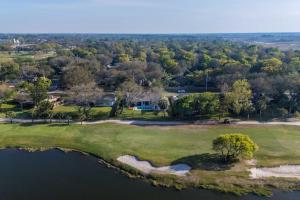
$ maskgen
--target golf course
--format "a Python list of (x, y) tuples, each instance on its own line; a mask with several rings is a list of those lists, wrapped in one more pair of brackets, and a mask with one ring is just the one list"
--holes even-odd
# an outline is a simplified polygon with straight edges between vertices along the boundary
[[(114, 124), (82, 125), (73, 124), (69, 125), (52, 123), (54, 124), (0, 124), (0, 148), (21, 148), (31, 150), (42, 150), (54, 148), (70, 149), (91, 154), (97, 156), (107, 162), (124, 170), (128, 175), (140, 177), (141, 173), (133, 168), (122, 164), (117, 161), (117, 158), (124, 155), (130, 155), (135, 156), (139, 159), (148, 161), (155, 166), (163, 166), (181, 163), (187, 164), (192, 167), (190, 173), (186, 176), (181, 177), (170, 175), (162, 175), (154, 174), (142, 176), (142, 177), (156, 185), (167, 186), (173, 186), (177, 188), (194, 187), (213, 189), (239, 194), (243, 194), (252, 192), (263, 195), (269, 195), (272, 189), (276, 188), (285, 189), (295, 189), (299, 188), (299, 182), (295, 179), (272, 178), (258, 179), (251, 179), (249, 169), (254, 166), (257, 167), (274, 167), (282, 165), (295, 165), (300, 164), (300, 126), (270, 125), (228, 125), (206, 126), (193, 125), (163, 126), (138, 126)], [(245, 161), (228, 165), (221, 164), (216, 161), (216, 153), (212, 149), (212, 142), (219, 134), (242, 133), (247, 135), (259, 146), (259, 150), (254, 155), (255, 162), (250, 165)]]

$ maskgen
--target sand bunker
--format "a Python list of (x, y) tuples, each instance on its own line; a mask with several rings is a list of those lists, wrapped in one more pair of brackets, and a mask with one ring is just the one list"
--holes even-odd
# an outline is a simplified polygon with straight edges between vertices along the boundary
[(250, 169), (251, 174), (250, 175), (251, 178), (255, 179), (271, 177), (291, 178), (295, 178), (300, 179), (300, 165), (283, 165), (283, 166), (271, 168), (254, 168)]
[(156, 167), (152, 166), (150, 162), (146, 161), (139, 161), (136, 157), (127, 155), (126, 155), (118, 158), (117, 160), (122, 163), (130, 166), (137, 169), (146, 174), (155, 173), (171, 174), (179, 176), (185, 176), (191, 169), (191, 167), (185, 164), (179, 164), (170, 166), (160, 167)]

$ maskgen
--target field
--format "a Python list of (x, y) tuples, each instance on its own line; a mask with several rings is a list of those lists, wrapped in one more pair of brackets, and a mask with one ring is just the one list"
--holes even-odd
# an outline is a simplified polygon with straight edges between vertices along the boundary
[(6, 52), (2, 51), (0, 54), (0, 64), (10, 62), (14, 60), (19, 61), (36, 61), (46, 59), (50, 57), (53, 57), (57, 54), (53, 51), (46, 52), (38, 52), (40, 51), (34, 52), (13, 52), (15, 51), (10, 52)]
[[(128, 154), (136, 156), (141, 159), (150, 161), (157, 166), (181, 162), (185, 162), (189, 164), (193, 167), (192, 174), (186, 178), (162, 177), (155, 177), (155, 184), (184, 186), (189, 185), (200, 187), (211, 188), (238, 193), (239, 194), (248, 192), (265, 193), (271, 184), (277, 187), (286, 187), (285, 180), (275, 181), (270, 180), (260, 181), (250, 180), (247, 171), (247, 167), (243, 162), (234, 166), (219, 166), (215, 163), (213, 163), (214, 153), (211, 148), (211, 143), (214, 138), (221, 134), (228, 133), (243, 133), (247, 134), (258, 144), (260, 148), (255, 157), (258, 166), (276, 166), (282, 164), (300, 164), (300, 151), (299, 147), (300, 143), (300, 127), (290, 126), (204, 126), (148, 127), (129, 126), (109, 124), (84, 126), (76, 125), (53, 124), (35, 125), (26, 124), (16, 125), (2, 124), (0, 131), (0, 147), (45, 148), (59, 147), (86, 152), (99, 156), (109, 162), (117, 164), (115, 159), (119, 156)], [(289, 188), (297, 188), (298, 186), (296, 182), (289, 182)], [(268, 187), (264, 186), (268, 183)]]

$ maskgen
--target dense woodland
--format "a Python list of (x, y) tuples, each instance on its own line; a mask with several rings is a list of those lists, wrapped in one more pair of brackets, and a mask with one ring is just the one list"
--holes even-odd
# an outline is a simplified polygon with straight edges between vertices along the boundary
[[(104, 39), (64, 36), (48, 36), (43, 39), (30, 36), (18, 36), (18, 40), (24, 45), (14, 46), (10, 39), (0, 44), (0, 82), (5, 83), (13, 83), (20, 86), (25, 82), (32, 83), (36, 77), (45, 77), (55, 83), (55, 89), (73, 92), (76, 96), (80, 96), (79, 92), (75, 90), (106, 92), (116, 92), (119, 97), (116, 113), (120, 108), (130, 103), (130, 96), (137, 96), (149, 93), (160, 93), (160, 99), (158, 103), (163, 111), (168, 111), (170, 116), (183, 118), (214, 114), (224, 116), (229, 113), (236, 116), (265, 115), (286, 117), (292, 115), (297, 116), (300, 109), (300, 51), (295, 50), (283, 51), (276, 48), (268, 48), (243, 42), (235, 42), (218, 39), (178, 39), (174, 38), (138, 39), (131, 38), (127, 39)], [(174, 90), (183, 90), (186, 95), (175, 100), (163, 95), (163, 91)], [(3, 100), (6, 92), (2, 90), (0, 94)], [(23, 54), (31, 54), (36, 56), (19, 56)], [(49, 55), (37, 57), (44, 54)], [(87, 87), (79, 87), (83, 85)]]

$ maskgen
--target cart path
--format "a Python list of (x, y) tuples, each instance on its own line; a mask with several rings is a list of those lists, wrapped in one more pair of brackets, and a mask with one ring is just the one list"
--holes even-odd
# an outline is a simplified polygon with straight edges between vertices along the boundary
[[(154, 126), (168, 126), (189, 125), (196, 125), (198, 124), (196, 122), (188, 121), (156, 121), (136, 120), (98, 120), (100, 121), (86, 122), (82, 122), (83, 125), (91, 125), (100, 124), (111, 123), (125, 125), (132, 125), (149, 126), (153, 125)], [(233, 122), (232, 125), (285, 125), (296, 126), (300, 126), (300, 121), (294, 121), (290, 122), (282, 121), (267, 122), (251, 121), (242, 121), (238, 122)], [(32, 123), (31, 119), (13, 119), (13, 123)], [(33, 122), (36, 123), (50, 122), (49, 118), (48, 120), (40, 119), (35, 119)], [(62, 120), (52, 119), (51, 121), (55, 123), (66, 123), (69, 121), (67, 120)], [(0, 118), (0, 123), (10, 123), (11, 121), (10, 119), (6, 118)], [(81, 124), (81, 122), (78, 122), (70, 121), (70, 123), (75, 124)], [(198, 125), (205, 125), (205, 121), (204, 123)], [(211, 124), (206, 124), (209, 125), (213, 125)]]

